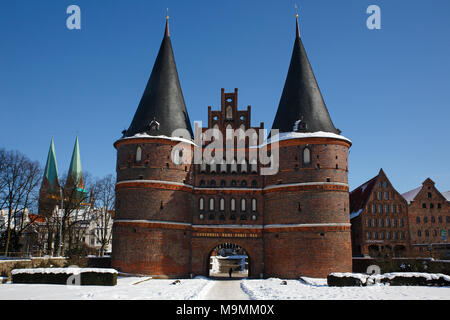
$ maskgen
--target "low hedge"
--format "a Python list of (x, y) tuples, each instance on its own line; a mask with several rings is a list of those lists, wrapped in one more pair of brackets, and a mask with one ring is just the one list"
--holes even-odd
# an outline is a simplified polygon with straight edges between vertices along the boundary
[(73, 285), (71, 284), (88, 285), (113, 286), (117, 284), (117, 271), (113, 269), (87, 268), (38, 268), (34, 269), (16, 269), (11, 272), (13, 283), (32, 284), (58, 284)]
[(332, 273), (327, 276), (327, 282), (328, 286), (333, 287), (358, 286), (362, 286), (366, 284), (367, 275), (352, 273)]
[(328, 286), (335, 286), (339, 287), (350, 286), (370, 286), (378, 283), (393, 286), (450, 286), (450, 276), (442, 274), (406, 272), (402, 273), (388, 273), (380, 275), (372, 275), (353, 273), (332, 273), (327, 276), (327, 280)]

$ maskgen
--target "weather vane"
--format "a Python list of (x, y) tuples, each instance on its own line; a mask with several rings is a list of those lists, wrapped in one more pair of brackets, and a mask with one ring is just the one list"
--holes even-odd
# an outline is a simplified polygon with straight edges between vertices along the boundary
[(168, 21), (169, 17), (168, 12), (168, 8), (166, 8), (166, 18)]

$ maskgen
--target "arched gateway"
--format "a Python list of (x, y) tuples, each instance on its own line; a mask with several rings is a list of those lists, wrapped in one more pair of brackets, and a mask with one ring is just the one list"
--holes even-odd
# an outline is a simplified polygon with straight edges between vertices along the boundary
[[(295, 40), (289, 70), (273, 124), (273, 130), (267, 143), (261, 140), (266, 137), (263, 123), (252, 127), (250, 106), (245, 109), (238, 108), (238, 89), (228, 93), (221, 89), (220, 105), (216, 108), (208, 107), (208, 121), (205, 127), (196, 128), (195, 139), (180, 85), (167, 22), (164, 37), (149, 80), (130, 126), (114, 144), (117, 151), (117, 165), (116, 204), (113, 231), (112, 266), (123, 272), (165, 277), (188, 277), (198, 275), (208, 276), (215, 266), (221, 271), (220, 249), (233, 249), (246, 250), (248, 276), (252, 278), (269, 277), (296, 278), (300, 276), (325, 277), (331, 272), (352, 272), (349, 208), (348, 173), (348, 153), (351, 143), (333, 124), (317, 84), (300, 36), (297, 22)], [(208, 134), (215, 128), (219, 130), (225, 142), (235, 142), (233, 147), (213, 144)], [(211, 155), (215, 159), (193, 156), (199, 149), (203, 156)], [(263, 137), (255, 144), (252, 137)], [(271, 158), (269, 164), (262, 159)], [(186, 134), (180, 138), (181, 131)]]
[(214, 247), (209, 256), (209, 260), (207, 264), (207, 273), (209, 277), (224, 278), (243, 278), (249, 276), (249, 263), (250, 261), (249, 256), (246, 250), (237, 244), (229, 242), (225, 242)]

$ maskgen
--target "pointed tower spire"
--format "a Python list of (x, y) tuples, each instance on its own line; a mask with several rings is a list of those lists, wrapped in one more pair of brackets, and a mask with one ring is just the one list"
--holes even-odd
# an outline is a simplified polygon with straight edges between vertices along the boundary
[(191, 125), (181, 88), (169, 33), (169, 18), (166, 14), (166, 24), (164, 36), (152, 71), (146, 87), (136, 112), (129, 128), (123, 136), (129, 137), (139, 133), (146, 133), (153, 136), (165, 135), (170, 137), (175, 129), (186, 129), (193, 136)]
[(59, 192), (60, 185), (59, 180), (58, 171), (55, 152), (53, 137), (52, 137), (45, 168), (41, 189), (43, 188), (47, 189), (46, 192), (54, 193)]
[(166, 37), (170, 37), (169, 28), (169, 21), (168, 8), (165, 10), (167, 10), (166, 13), (166, 19), (165, 34)]
[(67, 180), (66, 185), (72, 187), (84, 189), (84, 185), (82, 175), (81, 161), (80, 154), (78, 138), (77, 136), (76, 139), (73, 151), (70, 165)]
[(323, 131), (339, 134), (339, 130), (334, 127), (321, 93), (311, 66), (301, 39), (300, 34), (298, 20), (298, 14), (296, 14), (296, 37), (288, 73), (273, 125), (271, 129), (278, 129), (282, 132), (290, 132), (294, 131), (311, 132)]

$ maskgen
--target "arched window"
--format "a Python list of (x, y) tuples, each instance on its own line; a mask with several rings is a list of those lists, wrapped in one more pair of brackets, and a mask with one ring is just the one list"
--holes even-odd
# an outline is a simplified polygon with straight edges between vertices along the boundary
[(174, 164), (178, 165), (182, 164), (182, 160), (183, 152), (182, 150), (177, 150), (175, 149), (172, 153), (172, 160)]
[(231, 211), (234, 211), (232, 212), (236, 211), (236, 207), (234, 206), (236, 206), (236, 202), (234, 198), (232, 198), (230, 202), (230, 207)]
[(225, 209), (225, 200), (226, 199), (222, 198), (221, 197), (219, 205), (220, 209), (220, 211), (224, 211)]
[(220, 165), (220, 169), (221, 173), (226, 173), (227, 169), (226, 161), (223, 158)]
[(212, 187), (216, 187), (216, 181), (215, 180), (211, 180), (210, 182), (210, 186)]
[(232, 111), (232, 106), (227, 106), (226, 111), (226, 119), (231, 119), (233, 118)]
[(235, 159), (233, 159), (231, 165), (231, 173), (236, 173), (237, 171), (237, 165)]
[(246, 211), (246, 199), (242, 198), (244, 199), (241, 199), (241, 211)]
[(214, 198), (210, 198), (209, 201), (209, 209), (210, 211), (214, 211), (215, 207), (215, 205)]
[(253, 213), (254, 212), (258, 211), (257, 210), (257, 200), (254, 198), (253, 197), (251, 204)]
[(240, 166), (241, 168), (241, 172), (245, 172), (246, 174), (247, 170), (247, 164), (245, 159), (242, 159)]
[(231, 182), (231, 186), (234, 187), (237, 185), (236, 180), (232, 180)]
[(311, 160), (311, 153), (309, 148), (307, 147), (306, 146), (303, 150), (303, 163), (306, 164), (310, 164)]
[(251, 182), (251, 186), (255, 188), (258, 186), (256, 185), (258, 185), (256, 180), (254, 180)]
[(199, 200), (199, 210), (203, 211), (204, 209), (204, 200), (205, 199), (201, 198)]
[(214, 161), (214, 160), (213, 158), (210, 162), (210, 172), (212, 173), (214, 172), (215, 174), (216, 170), (216, 166), (217, 167)]
[(140, 162), (142, 158), (142, 150), (140, 146), (138, 146), (136, 152), (136, 162)]
[(247, 181), (246, 180), (242, 180), (241, 183), (241, 187), (247, 187)]
[(225, 180), (221, 180), (220, 186), (222, 187), (226, 187), (226, 181)]
[(252, 173), (257, 173), (257, 160), (253, 158), (253, 159), (250, 160), (251, 172)]

